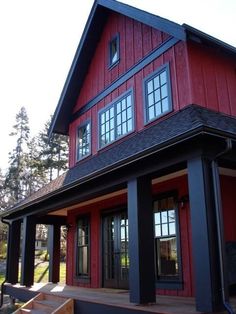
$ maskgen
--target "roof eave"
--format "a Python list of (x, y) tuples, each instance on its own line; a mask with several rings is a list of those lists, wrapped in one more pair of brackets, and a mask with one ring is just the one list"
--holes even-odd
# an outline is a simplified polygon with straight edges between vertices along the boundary
[(236, 54), (236, 47), (235, 47), (224, 42), (218, 39), (199, 30), (187, 24), (184, 24), (182, 25), (186, 32), (187, 38), (191, 40), (191, 39), (195, 39), (197, 38), (206, 42), (208, 42), (217, 46), (231, 53)]

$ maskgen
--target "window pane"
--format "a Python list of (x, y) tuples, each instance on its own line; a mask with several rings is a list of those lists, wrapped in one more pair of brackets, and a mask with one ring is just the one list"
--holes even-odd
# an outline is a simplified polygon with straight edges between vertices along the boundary
[(154, 106), (153, 106), (149, 108), (149, 120), (153, 119), (155, 117)]
[(162, 224), (162, 236), (167, 236), (168, 234), (168, 225), (166, 224)]
[(157, 237), (161, 236), (161, 230), (160, 225), (156, 225), (155, 228), (155, 236)]
[(126, 123), (123, 123), (122, 126), (122, 134), (126, 134), (127, 132), (127, 128)]
[(110, 141), (114, 141), (115, 140), (114, 129), (110, 132)]
[(158, 102), (155, 106), (156, 112), (156, 116), (161, 115), (162, 112), (161, 103), (162, 102)]
[(101, 124), (104, 124), (105, 120), (105, 114), (103, 114), (105, 113), (101, 114)]
[(121, 108), (122, 106), (122, 110), (123, 112), (126, 108), (126, 99), (123, 99), (122, 101), (122, 105)]
[(148, 103), (149, 107), (153, 105), (154, 104), (154, 100), (153, 93), (152, 93), (148, 95)]
[(178, 269), (177, 250), (176, 239), (177, 238), (173, 237), (171, 238), (167, 238), (158, 240), (157, 243), (157, 248), (159, 253), (158, 260), (158, 275), (163, 276), (176, 276), (178, 273)]
[(159, 79), (159, 75), (155, 77), (154, 80), (154, 89), (156, 89), (160, 87)]
[(154, 213), (154, 218), (155, 224), (160, 224), (160, 212), (156, 212), (158, 213)]
[(175, 222), (175, 210), (169, 210), (168, 212), (169, 222)]
[(121, 136), (122, 135), (121, 130), (121, 125), (117, 127), (117, 136)]
[(127, 125), (128, 129), (128, 132), (132, 131), (133, 126), (132, 125), (132, 120), (130, 120), (132, 119), (128, 120), (128, 127)]
[(133, 118), (132, 117), (132, 109), (130, 106), (127, 110), (127, 119)]
[(131, 99), (131, 95), (130, 94), (127, 98), (127, 107), (131, 107), (132, 103)]
[(147, 83), (147, 88), (148, 94), (152, 92), (153, 92), (153, 81), (152, 80)]
[(122, 111), (122, 121), (126, 121), (127, 117), (126, 119), (126, 111)]
[(163, 223), (167, 223), (167, 211), (165, 211), (161, 213), (161, 222)]
[(156, 102), (160, 101), (161, 97), (160, 93), (160, 89), (158, 89), (156, 90), (154, 96), (155, 94), (155, 102)]
[(165, 112), (169, 110), (169, 105), (168, 98), (166, 98), (162, 100), (162, 108), (163, 112)]
[(121, 109), (121, 102), (118, 102), (117, 105), (117, 113), (120, 113)]
[(167, 81), (166, 71), (163, 71), (160, 75), (161, 85), (165, 84)]
[(169, 226), (169, 234), (171, 235), (175, 235), (176, 233), (176, 228), (175, 223), (170, 223)]
[(162, 86), (161, 89), (161, 95), (162, 99), (166, 97), (167, 97), (167, 85), (166, 84)]

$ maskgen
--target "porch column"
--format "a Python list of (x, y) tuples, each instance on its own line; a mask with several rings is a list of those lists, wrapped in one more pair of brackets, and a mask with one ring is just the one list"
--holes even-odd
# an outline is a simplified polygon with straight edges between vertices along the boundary
[(7, 259), (7, 263), (6, 278), (7, 282), (11, 283), (12, 284), (16, 284), (18, 281), (19, 264), (20, 246), (21, 221), (19, 220), (15, 221), (12, 221), (9, 226), (8, 233), (8, 240)]
[(191, 215), (192, 241), (192, 247), (194, 264), (196, 305), (197, 310), (203, 312), (213, 312), (223, 310), (222, 298), (220, 290), (220, 273), (216, 221), (214, 204), (213, 185), (211, 170), (209, 161), (200, 156), (188, 161), (188, 179)]
[(49, 234), (48, 241), (49, 261), (49, 282), (56, 283), (60, 282), (60, 274), (59, 276), (60, 270), (60, 225), (50, 225), (48, 230)]
[(33, 217), (27, 217), (29, 216), (25, 217), (24, 216), (23, 225), (23, 232), (22, 249), (22, 253), (21, 274), (21, 285), (27, 286), (28, 287), (34, 284), (34, 268), (35, 246), (35, 235), (36, 225), (35, 221)]
[(141, 177), (139, 178), (134, 178), (128, 182), (128, 208), (129, 230), (129, 253), (130, 263), (129, 278), (130, 298), (130, 302), (138, 304), (143, 304), (156, 301), (155, 288), (154, 252), (153, 216), (151, 186), (151, 180), (145, 177)]

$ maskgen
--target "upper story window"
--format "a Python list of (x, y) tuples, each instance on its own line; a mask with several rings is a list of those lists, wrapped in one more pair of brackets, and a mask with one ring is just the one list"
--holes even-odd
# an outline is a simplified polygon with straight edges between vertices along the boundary
[(169, 67), (170, 66), (166, 65), (145, 79), (144, 83), (145, 89), (145, 103), (146, 123), (165, 114), (172, 110), (171, 93), (170, 82), (169, 71)]
[(91, 128), (90, 121), (87, 121), (86, 123), (80, 126), (79, 125), (77, 136), (77, 161), (82, 159), (89, 155), (91, 150)]
[(99, 113), (99, 147), (101, 148), (110, 143), (116, 140), (130, 132), (134, 129), (134, 119), (133, 108), (132, 93), (130, 92), (123, 96), (110, 105), (108, 106)]
[(109, 46), (109, 66), (112, 66), (116, 64), (119, 60), (119, 36), (118, 34), (110, 41)]

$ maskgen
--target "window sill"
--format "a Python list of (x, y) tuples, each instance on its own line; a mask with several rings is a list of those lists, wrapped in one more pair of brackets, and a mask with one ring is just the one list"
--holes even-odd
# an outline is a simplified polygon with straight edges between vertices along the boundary
[(112, 70), (113, 68), (119, 64), (120, 60), (119, 58), (118, 60), (113, 63), (109, 65), (108, 70)]
[(90, 283), (90, 277), (82, 276), (77, 277), (79, 276), (75, 277), (75, 280), (79, 283), (86, 283), (84, 284)]

